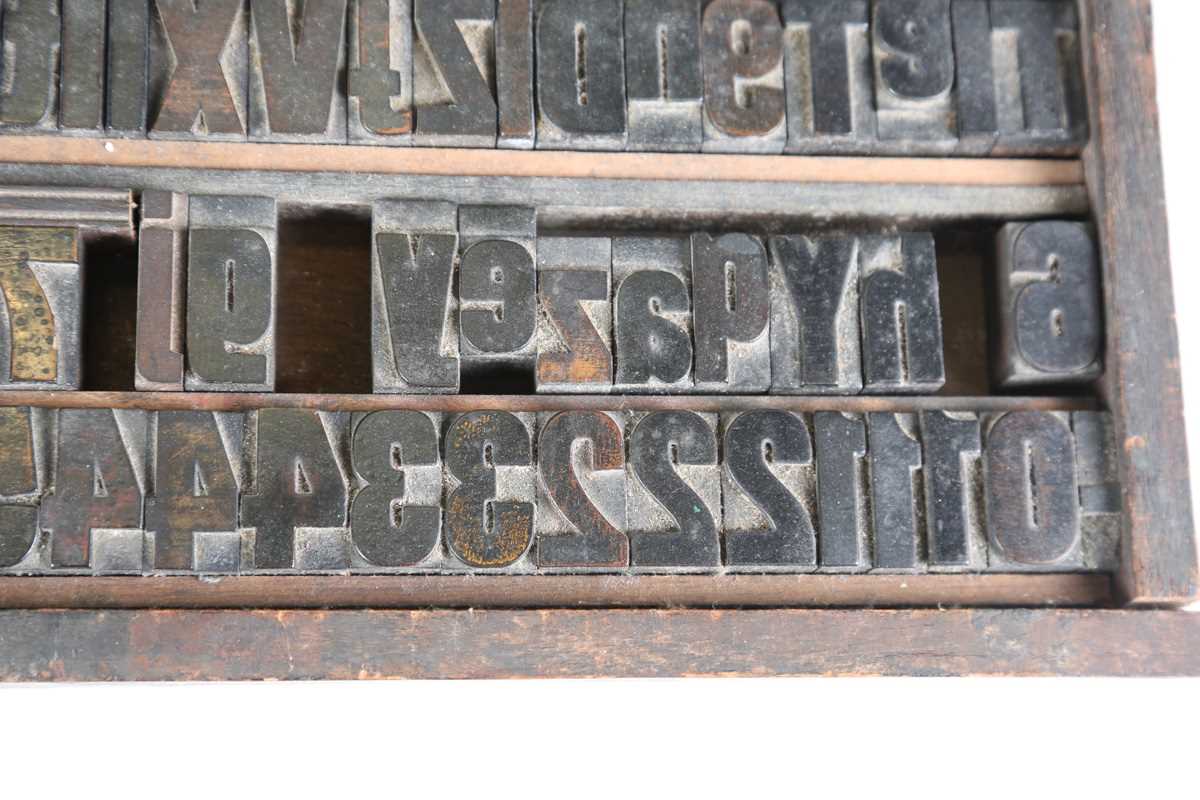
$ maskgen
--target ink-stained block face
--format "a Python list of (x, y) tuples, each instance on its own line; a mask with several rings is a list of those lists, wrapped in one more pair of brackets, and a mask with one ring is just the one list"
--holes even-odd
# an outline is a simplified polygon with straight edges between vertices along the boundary
[(81, 384), (83, 281), (79, 234), (74, 228), (12, 227), (0, 226), (0, 384), (0, 388), (47, 390), (79, 389)]
[(359, 144), (410, 145), (414, 125), (413, 103), (412, 0), (350, 0), (348, 26), (347, 78), (346, 83), (349, 142)]
[(926, 556), (931, 571), (981, 571), (988, 561), (984, 518), (981, 422), (976, 413), (922, 412), (919, 419), (924, 459), (923, 473), (927, 522)]
[(615, 390), (634, 393), (661, 393), (686, 392), (693, 387), (692, 292), (691, 246), (687, 237), (618, 237), (613, 240), (613, 254), (615, 369)]
[(187, 302), (187, 373), (185, 383), (187, 390), (232, 391), (270, 391), (275, 387), (276, 249), (276, 205), (273, 199), (259, 197), (191, 196), (189, 203), (189, 224)]
[(496, 82), (496, 0), (414, 0), (414, 100), (416, 111), (414, 144), (426, 146), (495, 148), (497, 139), (498, 111), (493, 87)]
[(536, 371), (537, 391), (542, 392), (577, 392), (606, 393), (611, 391), (613, 382), (612, 333), (612, 241), (606, 238), (544, 237), (538, 243), (538, 291), (539, 317), (537, 334), (538, 348)]
[(138, 390), (157, 391), (181, 391), (184, 387), (184, 330), (186, 319), (185, 293), (187, 263), (188, 195), (156, 191), (147, 191), (142, 194), (142, 216), (138, 242), (138, 293), (135, 377), (135, 386)]
[(998, 235), (998, 263), (995, 301), (998, 331), (994, 346), (996, 379), (1001, 387), (1012, 387), (1089, 382), (1102, 373), (1103, 333), (1099, 252), (1089, 227), (1081, 223), (1061, 221), (1006, 224)]
[(107, 37), (104, 105), (105, 111), (105, 133), (110, 136), (142, 137), (146, 135), (150, 97), (149, 64), (150, 35), (153, 3), (142, 0), (107, 0)]
[(4, 55), (4, 78), (0, 85), (0, 127), (25, 131), (54, 130), (59, 122), (55, 100), (58, 92), (58, 72), (63, 24), (58, 3), (17, 0), (0, 0), (0, 16), (4, 25), (0, 32), (0, 42)]
[(867, 458), (867, 424), (865, 416), (824, 410), (813, 415), (814, 454), (817, 466), (817, 497), (820, 532), (818, 539), (818, 562), (822, 572), (864, 572), (872, 566), (871, 495), (868, 483), (869, 465)]
[(497, 0), (495, 39), (496, 61), (496, 97), (498, 109), (498, 128), (497, 147), (504, 149), (533, 149), (536, 139), (536, 118), (534, 96), (534, 49), (533, 10), (536, 0)]
[(0, 486), (0, 568), (15, 567), (23, 563), (30, 554), (37, 538), (38, 526), (38, 503), (45, 485), (45, 459), (42, 443), (45, 439), (43, 428), (36, 411), (27, 407), (0, 407)]
[(384, 200), (374, 206), (372, 228), (372, 336), (375, 392), (455, 393), (460, 386), (460, 365), (455, 294), (453, 290), (459, 238), (457, 211), (452, 203)]
[(918, 489), (924, 462), (916, 415), (874, 412), (867, 415), (870, 494), (872, 513), (873, 564), (875, 570), (890, 572), (916, 572), (922, 570), (925, 563), (923, 543), (925, 537), (926, 513)]
[(702, 20), (701, 48), (704, 94), (704, 152), (781, 153), (787, 137), (782, 24), (775, 4), (766, 0), (714, 0), (705, 7)]
[(105, 38), (106, 4), (92, 0), (62, 0), (60, 9), (62, 18), (59, 93), (59, 125), (62, 132), (76, 134), (98, 134), (104, 130)]
[(699, 392), (728, 393), (763, 393), (771, 386), (770, 320), (770, 292), (766, 249), (760, 239), (744, 234), (726, 234), (715, 238), (705, 233), (691, 236), (693, 309), (695, 353), (695, 389)]
[(659, 152), (695, 152), (700, 150), (703, 140), (703, 84), (701, 70), (701, 54), (700, 23), (703, 0), (626, 0), (624, 11), (624, 38), (625, 66), (628, 102), (628, 150)]
[(952, 143), (954, 136), (952, 105), (955, 68), (949, 0), (876, 0), (873, 6), (872, 43), (874, 58), (878, 131), (880, 139), (915, 139), (928, 142), (942, 140)]

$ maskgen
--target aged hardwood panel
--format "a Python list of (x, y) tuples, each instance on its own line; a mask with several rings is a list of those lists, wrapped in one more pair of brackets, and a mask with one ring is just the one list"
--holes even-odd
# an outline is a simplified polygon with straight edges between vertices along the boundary
[(540, 611), (306, 611), (210, 612), (208, 611), (17, 611), (0, 613), (0, 673), (8, 680), (150, 680), (360, 678), (451, 678), (736, 675), (1190, 675), (1200, 674), (1200, 617), (1173, 612), (1032, 610), (884, 611), (795, 610), (682, 611), (580, 610)]
[(1177, 337), (1174, 320), (1165, 202), (1157, 117), (1150, 6), (1149, 0), (1089, 0), (1091, 55), (1088, 82), (1097, 121), (1096, 140), (1086, 152), (1102, 253), (1107, 324), (1107, 386), (1109, 403), (1114, 412), (1124, 494), (1122, 587), (1130, 602), (1185, 605), (1198, 597), (1197, 555), (1189, 484)]

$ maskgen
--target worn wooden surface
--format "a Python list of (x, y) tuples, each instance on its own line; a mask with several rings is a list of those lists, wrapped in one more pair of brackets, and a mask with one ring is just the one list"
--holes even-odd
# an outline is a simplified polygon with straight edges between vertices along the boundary
[(1154, 604), (1185, 604), (1197, 598), (1197, 553), (1194, 533), (1169, 256), (1166, 214), (1158, 126), (1150, 6), (1149, 0), (1089, 0), (1091, 53), (1088, 78), (1096, 118), (1095, 139), (1086, 154), (1104, 267), (1107, 320), (1107, 399), (1116, 419), (1125, 515), (1122, 586), (1130, 602)]

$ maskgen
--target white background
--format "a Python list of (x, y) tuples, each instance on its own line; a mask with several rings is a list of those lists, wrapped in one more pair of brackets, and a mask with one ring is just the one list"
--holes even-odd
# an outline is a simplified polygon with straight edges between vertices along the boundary
[[(241, 797), (247, 795), (345, 798), (470, 796), (491, 797), (728, 797), (872, 796), (1025, 797), (1196, 797), (1195, 742), (1200, 695), (1196, 681), (1085, 680), (808, 680), (732, 680), (41, 687), (0, 688), (0, 797)], [(1188, 313), (1200, 286), (1200, 235), (1196, 233), (1200, 105), (1198, 91), (1200, 10), (1193, 0), (1156, 0), (1156, 41), (1176, 293), (1192, 453), (1200, 453), (1200, 316)], [(1192, 483), (1200, 487), (1199, 456)]]

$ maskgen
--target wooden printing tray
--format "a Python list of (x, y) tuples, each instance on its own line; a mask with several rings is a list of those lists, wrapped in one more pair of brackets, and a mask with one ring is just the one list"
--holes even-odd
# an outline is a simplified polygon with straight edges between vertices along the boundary
[[(235, 410), (270, 406), (349, 410), (490, 408), (516, 410), (583, 408), (732, 410), (754, 408), (914, 411), (924, 408), (1076, 410), (1097, 405), (1091, 398), (986, 397), (986, 346), (969, 342), (947, 350), (948, 386), (940, 396), (922, 398), (370, 396), (369, 327), (346, 308), (366, 308), (370, 288), (339, 271), (347, 259), (365, 262), (370, 240), (362, 206), (384, 193), (538, 204), (543, 222), (560, 231), (605, 226), (635, 208), (647, 226), (742, 223), (768, 228), (821, 216), (842, 222), (899, 219), (940, 229), (947, 222), (1092, 215), (1098, 229), (1104, 266), (1108, 364), (1098, 403), (1114, 412), (1124, 493), (1121, 568), (1114, 580), (1095, 574), (868, 575), (440, 576), (32, 577), (0, 577), (0, 680), (106, 680), (869, 674), (1200, 675), (1200, 617), (1178, 609), (1196, 599), (1197, 575), (1158, 137), (1149, 0), (1087, 0), (1084, 4), (1085, 68), (1091, 112), (1091, 141), (1081, 161), (528, 153), (142, 141), (6, 137), (0, 183), (174, 189), (182, 177), (199, 190), (236, 181), (288, 200), (332, 206), (317, 226), (283, 219), (280, 326), (280, 395), (131, 393), (134, 256), (115, 245), (105, 281), (93, 281), (86, 303), (116, 346), (87, 350), (88, 392), (0, 392), (0, 404), (72, 407)], [(960, 281), (950, 291), (968, 313), (983, 313), (983, 286)], [(981, 257), (986, 247), (969, 237), (953, 246), (967, 257)], [(303, 333), (336, 328), (341, 349)]]

